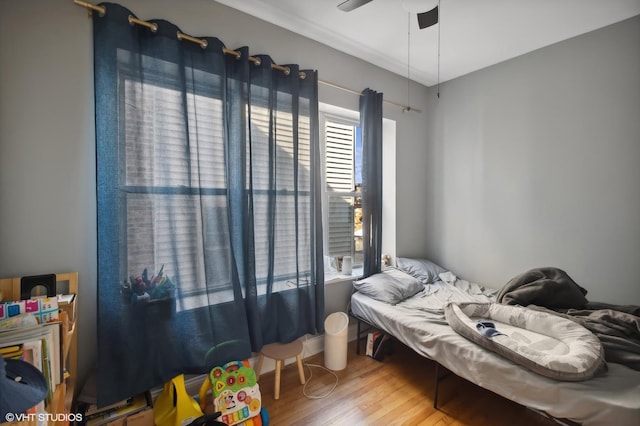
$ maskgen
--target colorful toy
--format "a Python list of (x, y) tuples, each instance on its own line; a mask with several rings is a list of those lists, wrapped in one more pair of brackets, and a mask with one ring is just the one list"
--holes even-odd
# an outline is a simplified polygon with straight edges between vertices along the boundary
[(203, 382), (199, 394), (200, 406), (203, 410), (206, 406), (206, 394), (211, 388), (214, 410), (221, 413), (219, 420), (228, 425), (251, 426), (262, 426), (261, 413), (261, 396), (255, 372), (250, 366), (249, 361), (233, 361), (212, 369), (207, 380)]

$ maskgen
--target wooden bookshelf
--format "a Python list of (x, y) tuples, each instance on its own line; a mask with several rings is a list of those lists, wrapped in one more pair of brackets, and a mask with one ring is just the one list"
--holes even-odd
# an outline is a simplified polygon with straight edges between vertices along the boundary
[[(48, 412), (54, 414), (71, 412), (77, 391), (76, 389), (78, 360), (77, 356), (78, 276), (77, 272), (56, 274), (56, 285), (58, 294), (75, 294), (72, 303), (65, 305), (59, 305), (59, 319), (63, 324), (62, 342), (63, 352), (63, 366), (66, 372), (63, 380), (53, 391), (53, 398), (46, 408)], [(0, 279), (0, 301), (9, 301), (20, 300), (21, 293), (20, 288), (21, 277)], [(15, 426), (24, 426), (37, 424), (36, 420), (22, 422), (0, 423), (4, 426), (10, 425)], [(62, 425), (66, 422), (56, 422)]]

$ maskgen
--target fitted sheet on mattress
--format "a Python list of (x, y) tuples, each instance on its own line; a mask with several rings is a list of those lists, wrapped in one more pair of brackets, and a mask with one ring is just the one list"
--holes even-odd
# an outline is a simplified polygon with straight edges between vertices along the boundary
[(356, 292), (351, 297), (351, 310), (357, 316), (392, 335), (421, 355), (436, 361), (457, 375), (520, 404), (543, 411), (557, 418), (566, 418), (585, 425), (610, 425), (612, 421), (620, 425), (640, 425), (640, 372), (615, 363), (608, 363), (608, 373), (582, 382), (562, 382), (541, 376), (473, 343), (457, 333), (447, 324), (443, 311), (430, 306), (424, 309), (418, 307), (425, 304), (416, 298), (425, 298), (424, 293), (419, 293), (406, 301), (393, 305), (380, 302)]

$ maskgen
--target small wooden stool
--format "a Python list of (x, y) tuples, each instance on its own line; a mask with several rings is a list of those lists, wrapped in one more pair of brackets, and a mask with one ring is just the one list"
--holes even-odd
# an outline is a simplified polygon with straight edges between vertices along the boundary
[(305, 385), (305, 379), (301, 355), (303, 348), (303, 344), (299, 339), (290, 343), (284, 344), (278, 343), (274, 343), (263, 346), (260, 352), (258, 362), (255, 370), (257, 378), (259, 378), (264, 358), (265, 357), (275, 360), (275, 386), (274, 399), (279, 399), (280, 391), (280, 383), (281, 367), (283, 366), (283, 362), (287, 359), (295, 357), (297, 361), (298, 371), (301, 384)]

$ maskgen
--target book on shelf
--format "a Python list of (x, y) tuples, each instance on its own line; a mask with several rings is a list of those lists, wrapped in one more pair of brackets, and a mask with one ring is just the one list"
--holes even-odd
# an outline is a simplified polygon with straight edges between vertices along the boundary
[(4, 347), (0, 347), (0, 354), (3, 358), (8, 359), (12, 359), (21, 360), (23, 355), (23, 352), (22, 345), (14, 345), (12, 346)]
[(44, 412), (44, 408), (53, 400), (53, 391), (57, 385), (61, 383), (64, 377), (62, 364), (63, 360), (62, 323), (57, 321), (41, 324), (33, 323), (23, 326), (0, 331), (0, 352), (3, 357), (10, 357), (28, 362), (40, 370), (43, 374), (48, 385), (49, 391), (43, 402), (36, 406), (36, 412)]
[(60, 304), (64, 303), (69, 304), (73, 302), (75, 298), (76, 295), (72, 293), (68, 294), (58, 294), (57, 296), (58, 304)]
[(0, 302), (0, 320), (7, 319), (22, 314), (29, 313), (34, 315), (39, 323), (41, 324), (52, 321), (58, 320), (58, 314), (59, 310), (57, 297), (39, 297), (37, 298), (5, 302)]
[(70, 321), (75, 321), (76, 311), (75, 312), (76, 305), (75, 301), (76, 299), (76, 295), (72, 293), (68, 294), (58, 294), (57, 297), (58, 306), (60, 310), (66, 312)]
[(62, 383), (64, 379), (63, 350), (63, 323), (60, 321), (45, 323), (44, 327), (51, 329), (50, 354), (51, 360), (52, 380), (55, 386)]
[[(20, 314), (8, 318), (0, 319), (0, 332), (8, 331), (20, 328), (23, 328), (35, 326), (39, 323), (38, 322), (34, 314), (28, 313)], [(4, 305), (0, 305), (0, 310), (4, 310)], [(0, 311), (0, 316), (2, 313)]]
[[(44, 352), (47, 348), (43, 348), (44, 344), (44, 340), (39, 340), (30, 340), (23, 343), (23, 356), (22, 360), (28, 362), (33, 365), (41, 371), (42, 371), (48, 384), (50, 382), (50, 377), (45, 373), (44, 366), (46, 359)], [(45, 412), (45, 405), (51, 401), (52, 395), (51, 386), (49, 386), (49, 390), (45, 399), (36, 405), (36, 412)]]

